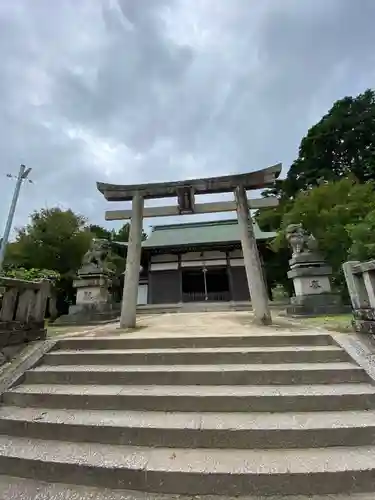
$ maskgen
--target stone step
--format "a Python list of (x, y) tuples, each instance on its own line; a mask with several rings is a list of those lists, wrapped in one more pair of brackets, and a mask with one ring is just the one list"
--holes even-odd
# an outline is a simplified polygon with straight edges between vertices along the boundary
[(172, 411), (192, 411), (225, 412), (280, 412), (362, 410), (375, 409), (375, 385), (353, 384), (266, 386), (144, 386), (102, 385), (97, 386), (85, 385), (23, 385), (10, 389), (2, 395), (5, 405), (75, 409), (90, 409)]
[(369, 382), (369, 378), (365, 371), (357, 365), (345, 362), (331, 363), (297, 363), (245, 365), (238, 364), (230, 365), (129, 365), (42, 365), (26, 372), (24, 380), (25, 384), (89, 384), (104, 385), (111, 384), (115, 381), (118, 385), (136, 384), (143, 385), (277, 385), (300, 384), (325, 384)]
[(292, 346), (270, 347), (242, 347), (208, 348), (146, 349), (129, 350), (121, 349), (111, 350), (107, 349), (95, 350), (59, 350), (50, 352), (43, 359), (43, 363), (51, 365), (87, 365), (91, 364), (110, 365), (140, 365), (145, 364), (149, 365), (186, 364), (224, 364), (283, 363), (326, 362), (351, 361), (349, 355), (339, 347), (327, 345), (328, 346)]
[(331, 447), (340, 445), (351, 446), (360, 446), (375, 445), (375, 411), (356, 411), (301, 413), (294, 414), (290, 413), (177, 413), (124, 411), (56, 410), (45, 408), (20, 408), (12, 406), (0, 408), (0, 434), (31, 438), (124, 445), (158, 447), (256, 449)]
[(278, 346), (303, 345), (334, 345), (335, 343), (331, 335), (327, 334), (295, 333), (275, 333), (266, 332), (261, 335), (251, 335), (245, 336), (241, 335), (203, 336), (161, 337), (139, 337), (135, 338), (112, 336), (89, 338), (66, 338), (62, 339), (56, 344), (55, 349), (69, 350), (108, 349), (130, 349), (181, 348), (235, 347), (241, 346), (245, 347)]
[(2, 473), (52, 482), (68, 482), (85, 485), (175, 494), (203, 495), (207, 494), (230, 495), (234, 496), (243, 494), (264, 495), (303, 495), (374, 491), (375, 459), (375, 446), (302, 449), (264, 450), (239, 450), (160, 448), (152, 448), (86, 443), (78, 443), (0, 436), (0, 469)]
[[(10, 476), (0, 475), (0, 498), (3, 500), (74, 500), (107, 500), (196, 500), (190, 495), (172, 495), (156, 493), (151, 493), (145, 494), (141, 492), (120, 489), (116, 490), (105, 488), (100, 488), (60, 483), (49, 483), (32, 479), (24, 479)], [(266, 498), (252, 495), (241, 496), (239, 500), (374, 500), (373, 493), (358, 493), (356, 494), (343, 494), (324, 496), (298, 495), (278, 496), (267, 496)], [(200, 500), (238, 500), (238, 496), (234, 497), (211, 495), (206, 495)]]

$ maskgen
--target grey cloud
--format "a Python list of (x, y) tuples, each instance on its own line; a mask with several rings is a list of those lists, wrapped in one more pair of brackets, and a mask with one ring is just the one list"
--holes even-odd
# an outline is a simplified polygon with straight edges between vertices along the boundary
[(0, 144), (2, 155), (0, 170), (0, 226), (5, 217), (14, 184), (3, 175), (23, 162), (33, 167), (34, 186), (24, 186), (15, 224), (23, 224), (31, 210), (58, 204), (71, 207), (96, 222), (103, 223), (103, 211), (107, 205), (96, 190), (95, 181), (138, 182), (230, 173), (260, 168), (281, 160), (286, 167), (293, 161), (300, 140), (310, 125), (326, 112), (334, 100), (348, 94), (355, 94), (374, 85), (375, 3), (371, 0), (261, 0), (103, 0), (19, 1), (3, 0), (0, 4)]
[[(55, 80), (54, 97), (62, 112), (77, 123), (87, 126), (93, 126), (108, 133), (118, 135), (118, 139), (129, 142), (137, 148), (151, 145), (158, 130), (157, 121), (162, 113), (163, 95), (173, 91), (173, 87), (181, 82), (190, 54), (188, 50), (167, 45), (158, 27), (157, 8), (161, 2), (139, 2), (121, 2), (122, 14), (129, 24), (124, 26), (124, 19), (119, 18), (120, 9), (114, 9), (107, 5), (103, 4), (103, 21), (107, 36), (107, 43), (98, 51), (96, 58), (96, 76), (94, 86), (90, 89), (84, 82), (85, 75), (77, 76), (70, 69), (60, 68), (56, 71)], [(147, 140), (147, 129), (151, 127), (156, 131), (151, 138)]]

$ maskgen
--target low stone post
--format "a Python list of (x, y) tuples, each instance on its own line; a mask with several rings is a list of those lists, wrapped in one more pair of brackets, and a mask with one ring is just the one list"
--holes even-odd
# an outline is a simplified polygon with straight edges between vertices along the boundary
[(342, 266), (351, 302), (353, 310), (369, 307), (369, 297), (366, 288), (362, 272), (358, 273), (354, 272), (356, 266), (360, 265), (360, 261), (346, 261)]
[(239, 227), (240, 227), (242, 248), (247, 278), (252, 306), (254, 313), (255, 321), (260, 324), (264, 325), (268, 325), (272, 323), (271, 315), (268, 300), (268, 296), (259, 254), (254, 233), (252, 221), (250, 215), (245, 187), (239, 186), (235, 191), (235, 195)]
[(143, 214), (144, 200), (142, 195), (139, 192), (133, 196), (132, 205), (131, 225), (130, 230), (125, 273), (123, 298), (122, 303), (120, 323), (120, 328), (134, 328), (136, 325), (136, 317), (137, 299), (139, 280), (141, 257), (142, 231), (143, 223)]
[(349, 261), (342, 265), (352, 305), (353, 319), (352, 323), (354, 328), (357, 332), (369, 334), (373, 337), (375, 336), (375, 260), (365, 261), (367, 262)]
[(36, 340), (42, 340), (46, 338), (45, 315), (48, 300), (51, 295), (51, 283), (47, 280), (39, 282), (19, 280), (19, 279), (0, 277), (0, 365), (3, 363), (27, 343)]
[(367, 294), (368, 300), (371, 307), (375, 309), (375, 270), (373, 269), (369, 269), (365, 271), (364, 271), (362, 277), (363, 275), (363, 280)]
[(15, 314), (15, 309), (16, 303), (18, 296), (19, 291), (16, 286), (10, 286), (9, 280), (8, 278), (6, 283), (4, 278), (2, 281), (1, 299), (0, 316), (0, 322), (9, 322), (14, 320)]

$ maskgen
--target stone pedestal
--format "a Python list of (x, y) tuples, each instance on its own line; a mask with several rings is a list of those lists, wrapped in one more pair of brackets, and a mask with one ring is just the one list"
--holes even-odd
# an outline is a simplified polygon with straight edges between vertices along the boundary
[(330, 277), (332, 273), (331, 267), (327, 265), (318, 253), (309, 251), (300, 253), (296, 255), (289, 261), (290, 269), (288, 273), (288, 277), (293, 280), (295, 295), (291, 300), (291, 304), (287, 308), (287, 313), (293, 315), (317, 316), (318, 315), (337, 314), (343, 312), (340, 296), (331, 292), (331, 288)]
[(103, 274), (97, 273), (98, 274), (79, 275), (77, 279), (73, 281), (73, 285), (77, 290), (76, 305), (70, 306), (69, 314), (76, 314), (76, 313), (94, 309), (98, 311), (105, 309), (110, 302), (111, 304), (111, 295), (109, 290), (111, 285), (111, 279), (107, 276)]
[(77, 290), (76, 304), (69, 307), (69, 314), (56, 319), (55, 324), (86, 324), (109, 320), (117, 318), (120, 313), (119, 306), (113, 303), (110, 291), (112, 280), (109, 275), (98, 272), (99, 273), (81, 274), (74, 280), (73, 285)]
[(84, 256), (81, 268), (79, 269), (77, 277), (73, 282), (73, 286), (77, 289), (76, 304), (69, 307), (69, 314), (56, 319), (55, 324), (85, 324), (113, 319), (119, 317), (119, 310), (113, 302), (110, 291), (112, 283), (113, 269), (107, 265), (107, 260), (110, 248), (110, 241), (94, 238), (91, 243), (90, 247)]

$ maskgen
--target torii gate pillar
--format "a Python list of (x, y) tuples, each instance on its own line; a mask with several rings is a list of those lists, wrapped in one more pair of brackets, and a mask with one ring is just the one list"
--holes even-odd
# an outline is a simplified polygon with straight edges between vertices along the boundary
[(136, 192), (133, 197), (132, 202), (132, 212), (128, 246), (122, 303), (120, 323), (120, 328), (135, 328), (136, 324), (136, 316), (137, 298), (139, 278), (140, 269), (142, 237), (143, 215), (144, 200), (140, 192)]
[(235, 196), (237, 208), (238, 221), (241, 234), (242, 249), (247, 279), (255, 321), (259, 324), (266, 325), (272, 324), (272, 320), (268, 300), (268, 296), (261, 263), (258, 249), (249, 210), (246, 192), (244, 186), (238, 186), (235, 191)]

